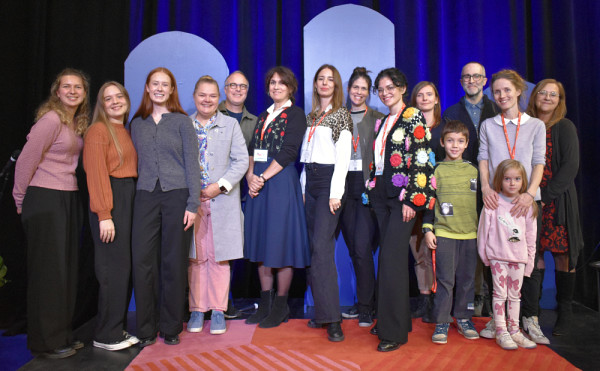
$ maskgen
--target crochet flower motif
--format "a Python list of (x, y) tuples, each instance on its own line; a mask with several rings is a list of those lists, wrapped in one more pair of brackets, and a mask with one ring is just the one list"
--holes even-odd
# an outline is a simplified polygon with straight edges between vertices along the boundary
[(412, 156), (411, 154), (407, 154), (406, 157), (406, 168), (409, 169), (410, 169), (412, 162)]
[(394, 132), (392, 136), (392, 140), (394, 143), (401, 144), (404, 139), (405, 135), (404, 130), (401, 128), (397, 128)]
[(412, 203), (416, 206), (419, 207), (423, 206), (424, 205), (426, 201), (426, 197), (425, 194), (421, 193), (415, 193), (411, 198)]
[(396, 151), (395, 151), (391, 154), (390, 161), (391, 166), (396, 168), (402, 165), (402, 157), (400, 152)]
[(436, 200), (436, 198), (432, 197), (429, 202), (428, 207), (428, 209), (433, 210), (435, 206)]
[(426, 149), (419, 149), (416, 154), (417, 165), (420, 166), (425, 166), (429, 160), (429, 156)]
[(430, 180), (430, 185), (432, 189), (436, 190), (437, 188), (437, 181), (435, 176), (433, 175), (431, 175)]
[(432, 166), (435, 167), (436, 163), (435, 158), (435, 153), (433, 152), (429, 152), (429, 160)]
[(405, 151), (409, 151), (411, 143), (411, 140), (409, 136), (408, 135), (405, 139)]
[(399, 198), (400, 201), (404, 201), (404, 200), (406, 196), (406, 192), (407, 192), (405, 188), (403, 188), (400, 193), (398, 198)]
[(393, 185), (397, 187), (403, 187), (407, 186), (409, 181), (409, 177), (406, 175), (401, 173), (397, 173), (393, 175), (391, 180), (392, 180)]
[(415, 185), (420, 188), (424, 188), (427, 184), (427, 176), (423, 173), (420, 172), (416, 174), (415, 179)]
[(426, 127), (426, 134), (425, 136), (428, 141), (432, 140), (431, 139), (431, 132), (428, 127), (427, 129)]
[(426, 133), (426, 132), (424, 127), (420, 125), (415, 126), (413, 133), (416, 141), (417, 142), (421, 142), (424, 140)]
[(376, 183), (376, 178), (375, 178), (371, 180), (367, 180), (365, 186), (368, 190), (372, 190), (375, 187)]
[(369, 201), (368, 195), (366, 193), (362, 193), (361, 198), (363, 206), (364, 205), (368, 205)]
[(376, 133), (378, 132), (382, 121), (381, 119), (377, 119), (375, 123), (375, 127), (374, 129)]
[(369, 164), (369, 171), (372, 171), (373, 169), (373, 162), (372, 160)]
[(408, 107), (404, 112), (402, 115), (403, 119), (406, 121), (410, 121), (411, 118), (416, 115), (418, 111), (414, 108), (412, 107)]

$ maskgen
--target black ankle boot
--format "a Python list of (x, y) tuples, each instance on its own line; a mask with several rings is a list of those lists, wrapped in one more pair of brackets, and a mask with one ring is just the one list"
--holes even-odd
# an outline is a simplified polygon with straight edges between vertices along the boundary
[(271, 288), (271, 290), (261, 291), (261, 296), (258, 308), (256, 312), (246, 319), (245, 324), (257, 324), (265, 318), (271, 313), (271, 307), (273, 302), (273, 298), (275, 293)]
[(283, 296), (276, 296), (273, 303), (270, 314), (259, 323), (259, 327), (264, 328), (271, 328), (279, 326), (283, 322), (287, 322), (289, 317), (290, 312), (287, 301), (288, 297), (287, 295)]
[(411, 317), (414, 318), (420, 318), (424, 316), (428, 313), (428, 311), (430, 304), (430, 294), (420, 294), (418, 298), (418, 305), (415, 311), (411, 312)]
[(569, 331), (572, 324), (572, 301), (575, 282), (575, 272), (567, 272), (555, 271), (555, 278), (557, 293), (556, 297), (558, 306), (557, 310), (558, 312), (557, 320), (552, 333), (555, 336), (566, 335)]

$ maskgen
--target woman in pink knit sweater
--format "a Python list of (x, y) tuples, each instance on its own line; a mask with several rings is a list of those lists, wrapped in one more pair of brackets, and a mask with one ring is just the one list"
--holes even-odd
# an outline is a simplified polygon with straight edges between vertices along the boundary
[(64, 358), (75, 354), (77, 349), (83, 347), (82, 343), (73, 341), (71, 324), (75, 306), (78, 266), (78, 249), (83, 217), (75, 173), (83, 143), (82, 135), (89, 124), (89, 81), (81, 71), (66, 68), (57, 77), (50, 88), (50, 97), (38, 109), (35, 124), (27, 137), (27, 141), (16, 164), (13, 194), (18, 212), (21, 216), (27, 239), (28, 273), (27, 313), (28, 321), (28, 346), (33, 354), (51, 358)]

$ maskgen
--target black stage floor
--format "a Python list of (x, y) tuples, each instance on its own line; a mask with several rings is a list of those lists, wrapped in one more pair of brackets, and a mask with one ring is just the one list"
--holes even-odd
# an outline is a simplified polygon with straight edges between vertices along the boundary
[[(1, 337), (0, 342), (5, 349), (12, 349), (8, 354), (4, 354), (0, 363), (0, 370), (12, 370), (16, 369), (29, 371), (38, 370), (42, 371), (81, 370), (122, 370), (139, 354), (139, 349), (135, 347), (115, 352), (111, 352), (96, 348), (91, 345), (94, 327), (93, 319), (77, 330), (76, 334), (79, 339), (85, 342), (86, 346), (70, 358), (59, 360), (51, 360), (39, 358), (35, 358), (24, 364), (18, 365), (18, 359), (26, 359), (29, 355), (23, 335), (14, 337)], [(574, 305), (575, 312), (572, 332), (569, 336), (552, 337), (551, 330), (557, 314), (551, 310), (543, 310), (540, 320), (541, 327), (551, 342), (550, 348), (577, 367), (584, 370), (600, 370), (600, 313), (579, 305)], [(307, 313), (304, 313), (303, 299), (290, 299), (291, 318), (310, 318), (311, 314), (310, 307)], [(250, 307), (256, 299), (236, 299), (235, 303), (238, 308)], [(129, 322), (130, 332), (135, 334), (135, 312), (129, 312)]]

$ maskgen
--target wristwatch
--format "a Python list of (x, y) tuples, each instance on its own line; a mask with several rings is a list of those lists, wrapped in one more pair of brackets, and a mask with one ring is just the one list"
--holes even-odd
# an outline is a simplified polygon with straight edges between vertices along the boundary
[(219, 185), (221, 186), (219, 188), (222, 193), (226, 193), (227, 192), (227, 188), (223, 185)]
[(259, 179), (260, 177), (263, 181), (264, 182), (268, 181), (267, 180), (263, 175), (265, 174), (261, 173), (259, 176)]
[(424, 227), (426, 228), (422, 228), (423, 235), (424, 234), (426, 234), (428, 232), (432, 232), (434, 231), (430, 228)]

